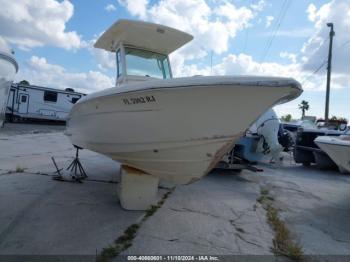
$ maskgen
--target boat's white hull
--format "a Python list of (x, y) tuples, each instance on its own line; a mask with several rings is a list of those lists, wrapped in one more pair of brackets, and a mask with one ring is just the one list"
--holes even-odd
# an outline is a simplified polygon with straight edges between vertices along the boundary
[[(73, 144), (104, 154), (126, 165), (130, 166), (172, 182), (183, 184), (197, 180), (211, 170), (226, 152), (231, 149), (235, 142), (245, 130), (266, 110), (282, 99), (290, 100), (302, 93), (296, 82), (274, 86), (234, 85), (235, 78), (230, 79), (226, 78), (225, 83), (218, 82), (218, 78), (202, 77), (207, 84), (193, 85), (185, 85), (186, 81), (176, 82), (172, 87), (156, 88), (143, 88), (133, 91), (121, 88), (112, 89), (83, 99), (74, 106), (68, 119), (67, 133), (70, 137)], [(154, 81), (153, 86), (160, 85), (163, 81)], [(153, 83), (144, 83), (149, 85)]]
[(320, 148), (322, 150), (336, 163), (342, 173), (349, 173), (350, 171), (350, 140), (344, 140), (339, 137), (323, 136), (319, 136), (314, 141)]
[(17, 71), (17, 64), (13, 58), (9, 55), (6, 53), (0, 52), (0, 129), (3, 125), (3, 124), (5, 117), (6, 108), (9, 91), (14, 78)]

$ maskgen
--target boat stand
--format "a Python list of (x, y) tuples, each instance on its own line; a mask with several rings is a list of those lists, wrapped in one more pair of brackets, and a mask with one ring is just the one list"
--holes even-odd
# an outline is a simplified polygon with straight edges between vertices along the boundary
[(118, 193), (120, 201), (121, 206), (125, 209), (130, 210), (144, 210), (148, 209), (151, 205), (157, 203), (157, 196), (158, 190), (159, 178), (152, 175), (147, 174), (140, 170), (123, 165), (122, 164), (121, 171), (121, 179), (118, 185)]
[[(79, 156), (79, 150), (82, 149), (82, 148), (75, 145), (74, 146), (76, 149), (76, 154), (75, 158), (72, 162), (67, 168), (66, 170), (69, 170), (71, 174), (72, 178), (72, 179), (79, 180), (87, 178), (86, 172), (85, 171), (80, 161)], [(71, 173), (74, 172), (73, 174)]]
[(53, 162), (55, 166), (57, 175), (53, 176), (54, 181), (55, 180), (64, 181), (70, 181), (83, 182), (80, 180), (82, 180), (88, 177), (80, 161), (79, 156), (79, 150), (83, 148), (73, 145), (76, 149), (76, 153), (74, 159), (65, 170), (69, 171), (69, 175), (71, 179), (67, 180), (64, 175), (60, 172), (63, 170), (58, 168), (54, 158), (52, 157), (51, 157)]

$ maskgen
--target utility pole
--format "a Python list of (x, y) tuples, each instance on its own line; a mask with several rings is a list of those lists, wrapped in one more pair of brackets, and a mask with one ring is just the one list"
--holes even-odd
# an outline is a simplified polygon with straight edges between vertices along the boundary
[(329, 104), (330, 90), (331, 72), (332, 53), (333, 38), (335, 34), (335, 33), (333, 29), (333, 23), (327, 23), (327, 26), (330, 27), (330, 31), (329, 36), (330, 40), (329, 45), (328, 62), (327, 71), (327, 79), (326, 96), (325, 115), (325, 123), (328, 124), (329, 118)]

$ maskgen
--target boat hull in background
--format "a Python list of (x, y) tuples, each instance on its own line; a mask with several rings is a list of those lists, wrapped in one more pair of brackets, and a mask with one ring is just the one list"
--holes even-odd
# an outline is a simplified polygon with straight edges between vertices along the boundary
[(66, 132), (73, 144), (108, 156), (126, 165), (159, 177), (165, 180), (179, 184), (186, 184), (197, 180), (210, 171), (222, 157), (226, 153), (232, 148), (235, 142), (248, 127), (264, 112), (278, 102), (291, 100), (300, 95), (302, 91), (296, 81), (289, 79), (284, 79), (260, 81), (248, 79), (244, 82), (241, 78), (229, 77), (224, 78), (214, 77), (195, 77), (176, 80), (147, 81), (125, 87), (117, 87), (88, 96), (77, 103), (73, 108), (68, 119)]
[(17, 63), (11, 55), (5, 52), (0, 52), (0, 128), (2, 127), (5, 120), (5, 116), (7, 101), (9, 93), (10, 88), (15, 76), (16, 72), (18, 71), (18, 67)]
[[(341, 173), (350, 173), (350, 140), (345, 140), (343, 136), (338, 137), (320, 136), (322, 137), (317, 137), (314, 142), (336, 163)], [(349, 136), (346, 137), (350, 138)]]

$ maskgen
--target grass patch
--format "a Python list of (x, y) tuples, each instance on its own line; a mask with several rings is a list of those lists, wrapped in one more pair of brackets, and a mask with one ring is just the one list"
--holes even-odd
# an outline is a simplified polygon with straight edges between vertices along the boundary
[(164, 204), (166, 200), (173, 191), (175, 189), (173, 188), (165, 194), (164, 194), (162, 198), (157, 204), (158, 205), (151, 205), (150, 208), (145, 211), (145, 213), (144, 217), (142, 221), (148, 220), (146, 219), (151, 216)]
[(272, 204), (270, 203), (275, 200), (274, 199), (272, 196), (265, 195), (262, 195), (257, 199), (257, 203), (258, 202), (263, 205), (270, 204)]
[(16, 173), (20, 173), (24, 172), (24, 168), (23, 168), (19, 165), (17, 165), (15, 171)]
[(261, 191), (261, 195), (268, 195), (269, 194), (269, 190), (267, 189), (263, 189), (262, 187)]
[(127, 243), (132, 241), (136, 235), (138, 228), (139, 230), (139, 225), (137, 224), (133, 224), (130, 226), (125, 230), (123, 235), (118, 238), (115, 242), (118, 245), (125, 245)]
[(143, 220), (145, 220), (149, 217), (153, 215), (160, 207), (159, 205), (151, 205), (151, 207), (145, 211), (145, 214)]
[(287, 248), (287, 252), (289, 257), (297, 261), (302, 261), (303, 252), (301, 247), (297, 244), (291, 243), (290, 244)]
[(167, 192), (157, 204), (158, 205), (151, 205), (150, 208), (145, 211), (145, 214), (143, 218), (139, 224), (133, 224), (129, 226), (119, 238), (115, 240), (113, 245), (111, 245), (108, 247), (103, 249), (101, 253), (97, 259), (98, 262), (106, 262), (116, 257), (123, 251), (132, 246), (132, 242), (134, 238), (135, 238), (140, 227), (143, 222), (144, 222), (151, 216), (163, 205), (165, 201), (168, 197), (173, 191), (175, 189), (171, 189), (171, 190)]
[(136, 237), (136, 234), (140, 226), (141, 225), (135, 224), (133, 224), (128, 227), (120, 237), (116, 240), (115, 239), (114, 245), (110, 245), (109, 247), (103, 249), (100, 255), (97, 260), (99, 262), (105, 262), (109, 261), (117, 256), (123, 251), (130, 247), (132, 244), (133, 239)]
[(273, 252), (277, 255), (283, 255), (288, 257), (296, 261), (302, 261), (303, 252), (301, 246), (296, 243), (292, 240), (291, 234), (284, 221), (280, 219), (277, 208), (273, 207), (272, 202), (274, 198), (268, 195), (268, 191), (269, 190), (265, 191), (261, 190), (261, 196), (257, 200), (263, 207), (266, 211), (267, 220), (275, 232), (275, 236), (273, 240)]
[(266, 210), (267, 205), (272, 204), (270, 203), (275, 200), (274, 199), (273, 197), (269, 195), (269, 190), (267, 189), (261, 189), (260, 196), (257, 200), (257, 202), (263, 205)]
[(96, 260), (99, 262), (104, 262), (108, 261), (118, 255), (118, 251), (116, 247), (112, 246), (110, 246), (108, 247), (103, 249), (98, 259)]

